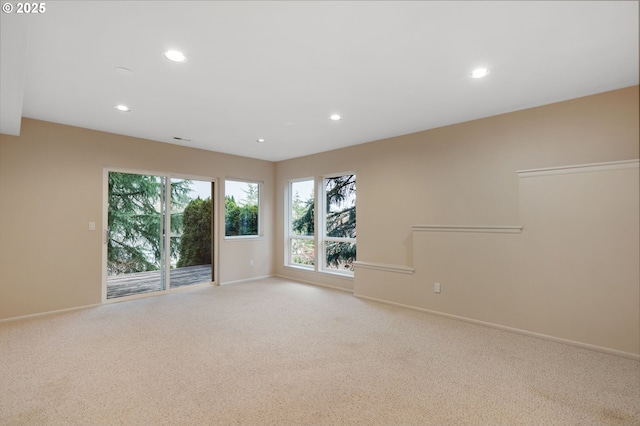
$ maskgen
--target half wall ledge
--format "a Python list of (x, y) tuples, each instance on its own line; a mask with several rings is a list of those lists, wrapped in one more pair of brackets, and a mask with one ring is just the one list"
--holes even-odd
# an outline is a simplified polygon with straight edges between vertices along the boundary
[(412, 225), (411, 227), (413, 232), (465, 232), (488, 233), (505, 233), (518, 234), (522, 233), (523, 226), (472, 226), (450, 225)]
[(415, 269), (407, 266), (401, 265), (397, 265), (378, 263), (372, 262), (358, 261), (354, 261), (353, 266), (357, 269), (366, 269), (382, 271), (395, 273), (410, 274), (415, 274)]
[(550, 175), (578, 173), (606, 171), (633, 168), (638, 168), (640, 163), (640, 159), (629, 160), (606, 162), (585, 164), (564, 166), (544, 168), (524, 170), (520, 170), (516, 172), (519, 178), (533, 177)]

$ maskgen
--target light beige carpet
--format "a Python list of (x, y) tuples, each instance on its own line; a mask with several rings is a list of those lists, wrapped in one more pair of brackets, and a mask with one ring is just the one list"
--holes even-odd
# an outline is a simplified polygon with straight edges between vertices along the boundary
[(640, 425), (640, 362), (363, 300), (342, 292), (276, 279), (199, 289), (29, 319), (0, 323), (0, 425), (593, 425)]

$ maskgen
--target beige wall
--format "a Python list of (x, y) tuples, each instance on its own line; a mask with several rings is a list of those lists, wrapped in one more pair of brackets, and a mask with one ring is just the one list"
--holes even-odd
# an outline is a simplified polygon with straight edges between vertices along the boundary
[[(274, 274), (341, 288), (380, 299), (633, 354), (639, 354), (638, 262), (633, 250), (638, 248), (638, 230), (630, 226), (577, 236), (585, 227), (637, 219), (637, 188), (629, 177), (600, 191), (589, 191), (594, 182), (581, 180), (581, 197), (570, 199), (564, 212), (578, 212), (597, 204), (601, 195), (612, 205), (629, 200), (627, 215), (615, 216), (616, 209), (604, 209), (560, 233), (544, 219), (553, 216), (553, 196), (562, 198), (561, 184), (545, 178), (523, 183), (516, 170), (635, 159), (639, 157), (638, 86), (277, 163), (248, 159), (27, 119), (23, 120), (21, 137), (0, 136), (0, 319), (101, 302), (101, 233), (86, 230), (89, 220), (101, 227), (103, 168), (112, 167), (214, 177), (222, 181), (225, 176), (264, 180), (263, 214), (265, 238), (252, 242), (219, 241), (221, 283)], [(288, 180), (351, 171), (358, 175), (358, 261), (411, 266), (415, 274), (401, 274), (358, 268), (354, 280), (284, 268), (284, 186)], [(413, 232), (412, 225), (525, 226), (521, 235)], [(544, 249), (555, 246), (565, 252), (581, 246), (590, 247), (583, 256), (572, 257), (571, 268)], [(596, 258), (608, 267), (597, 273), (588, 274)], [(442, 281), (443, 293), (434, 297), (432, 280)], [(255, 267), (247, 266), (252, 257)]]
[[(419, 227), (412, 233), (415, 275), (408, 275), (357, 268), (354, 292), (360, 296), (387, 301), (506, 327), (636, 355), (640, 346), (640, 317), (639, 170), (637, 162), (614, 164), (611, 170), (598, 166), (552, 172), (539, 176), (520, 177), (520, 221), (522, 232), (496, 232), (494, 228), (465, 230)], [(433, 288), (436, 282), (440, 283), (442, 292), (436, 295)]]
[[(284, 266), (283, 225), (276, 221), (276, 274), (365, 292), (368, 284), (376, 289), (368, 296), (458, 316), (635, 354), (639, 353), (638, 262), (623, 253), (623, 247), (638, 247), (638, 233), (630, 227), (621, 245), (606, 245), (610, 251), (596, 250), (602, 261), (616, 267), (607, 269), (608, 274), (621, 270), (609, 279), (619, 283), (610, 294), (592, 281), (583, 286), (584, 268), (594, 260), (594, 251), (570, 268), (560, 262), (538, 253), (546, 247), (553, 247), (572, 235), (547, 232), (544, 243), (531, 252), (538, 268), (549, 273), (544, 282), (536, 282), (543, 277), (514, 280), (527, 264), (514, 264), (510, 255), (515, 248), (508, 245), (527, 237), (525, 219), (529, 211), (522, 213), (521, 197), (530, 195), (521, 186), (517, 170), (635, 159), (639, 156), (638, 86), (441, 128), (278, 163), (276, 169), (276, 217), (283, 217), (283, 188), (287, 180), (348, 170), (357, 172), (358, 202), (358, 261), (413, 266), (417, 271), (413, 276), (356, 268), (355, 281), (337, 281), (320, 274), (298, 271)], [(421, 233), (417, 238), (412, 231), (411, 225), (450, 225), (485, 226), (524, 225), (526, 230), (520, 235), (488, 234), (479, 239), (477, 234), (465, 235), (454, 233)], [(480, 265), (472, 271), (482, 274), (489, 264), (495, 269), (479, 282), (463, 272), (467, 265), (463, 262), (444, 262), (442, 255), (437, 269), (430, 267), (430, 250), (438, 251), (438, 246), (425, 246), (424, 238), (466, 260), (489, 256), (493, 263)], [(573, 248), (587, 243), (598, 245), (601, 235), (590, 239), (575, 238), (566, 243)], [(623, 198), (635, 199), (632, 179), (619, 188)], [(433, 279), (441, 280), (444, 288), (440, 298), (433, 300)], [(581, 206), (599, 203), (598, 194), (587, 192)], [(597, 219), (605, 222), (620, 220), (610, 210)], [(538, 309), (545, 303), (556, 307), (547, 311)], [(601, 311), (591, 306), (594, 300), (600, 300)], [(637, 210), (625, 219), (637, 219)], [(589, 300), (591, 309), (585, 310), (585, 300)], [(451, 282), (461, 283), (452, 289)]]
[[(1, 135), (0, 144), (0, 319), (100, 303), (102, 284), (102, 245), (103, 169), (107, 167), (208, 177), (219, 181), (218, 230), (224, 232), (222, 184), (226, 176), (264, 181), (262, 204), (264, 238), (257, 240), (229, 241), (219, 240), (219, 271), (218, 280), (222, 283), (272, 274), (274, 174), (274, 163), (199, 150), (23, 118), (21, 137)], [(88, 231), (89, 221), (96, 222), (98, 231)], [(255, 266), (249, 267), (249, 260), (253, 258)]]

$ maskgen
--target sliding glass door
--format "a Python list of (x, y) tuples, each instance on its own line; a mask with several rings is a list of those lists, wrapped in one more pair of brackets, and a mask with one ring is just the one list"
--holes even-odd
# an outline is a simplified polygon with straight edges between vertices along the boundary
[(171, 179), (172, 184), (188, 189), (182, 202), (171, 204), (171, 236), (170, 240), (171, 258), (169, 273), (171, 287), (179, 287), (213, 281), (213, 203), (214, 183), (209, 181)]
[(178, 179), (165, 176), (109, 171), (107, 178), (108, 182), (107, 219), (108, 228), (105, 234), (106, 254), (106, 300), (115, 298), (165, 290), (171, 288), (213, 281), (213, 195), (214, 183), (209, 181)]

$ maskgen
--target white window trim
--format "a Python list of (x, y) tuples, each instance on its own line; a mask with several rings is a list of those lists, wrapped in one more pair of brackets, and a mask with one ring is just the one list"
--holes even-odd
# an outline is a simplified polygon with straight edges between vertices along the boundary
[[(262, 196), (264, 184), (264, 181), (249, 179), (245, 178), (225, 177), (222, 182), (222, 189), (223, 194), (221, 207), (222, 211), (221, 218), (223, 218), (222, 225), (223, 232), (222, 233), (224, 241), (235, 241), (258, 240), (264, 238), (263, 231), (263, 217)], [(226, 231), (226, 181), (243, 182), (254, 184), (258, 184), (258, 231), (257, 235), (249, 235), (227, 236)]]
[[(354, 272), (335, 269), (325, 267), (325, 244), (328, 242), (350, 243), (357, 244), (357, 238), (353, 238), (331, 237), (325, 236), (326, 228), (326, 218), (324, 213), (326, 201), (325, 184), (325, 179), (333, 178), (348, 175), (356, 175), (357, 180), (357, 173), (351, 172), (336, 173), (320, 176), (293, 179), (286, 181), (284, 196), (285, 212), (284, 241), (284, 267), (347, 279), (353, 279)], [(315, 219), (313, 236), (293, 235), (291, 231), (292, 217), (291, 218), (292, 202), (292, 194), (291, 190), (293, 182), (314, 181), (314, 217)], [(313, 240), (315, 248), (315, 261), (313, 266), (297, 264), (291, 262), (291, 239), (300, 239)]]
[[(219, 285), (218, 277), (219, 271), (219, 230), (220, 226), (219, 213), (214, 213), (213, 233), (214, 231), (213, 246), (214, 255), (212, 260), (214, 272), (211, 283), (196, 284), (184, 287), (171, 287), (169, 281), (169, 287), (163, 290), (147, 293), (136, 294), (117, 298), (107, 299), (107, 257), (108, 207), (108, 193), (109, 172), (157, 176), (167, 178), (169, 182), (173, 179), (200, 180), (214, 183), (214, 193), (210, 195), (212, 200), (218, 200), (219, 186), (219, 179), (211, 176), (193, 175), (165, 172), (154, 170), (105, 166), (103, 170), (102, 187), (103, 191), (102, 202), (102, 244), (101, 279), (102, 283), (101, 296), (101, 304), (107, 304), (147, 297), (151, 297), (171, 292), (182, 291), (199, 286)], [(165, 229), (170, 229), (170, 215), (165, 215)], [(168, 184), (165, 190), (165, 197), (171, 199), (170, 188)], [(164, 273), (170, 275), (170, 264), (166, 261)], [(168, 247), (170, 243), (170, 236), (167, 232), (164, 242)]]
[[(318, 239), (316, 243), (316, 263), (317, 271), (326, 274), (345, 277), (354, 277), (354, 271), (346, 271), (325, 267), (326, 253), (325, 248), (327, 242), (337, 242), (352, 243), (356, 244), (356, 238), (339, 238), (326, 236), (326, 196), (325, 179), (329, 179), (347, 175), (355, 175), (357, 180), (357, 174), (353, 171), (329, 174), (322, 176), (317, 183), (318, 193), (316, 205), (317, 210), (316, 213), (318, 228), (319, 232), (315, 232)], [(357, 205), (357, 193), (356, 195), (356, 207)]]
[[(317, 271), (318, 258), (317, 251), (318, 244), (317, 233), (317, 219), (314, 224), (314, 235), (292, 235), (292, 219), (291, 212), (293, 207), (292, 200), (292, 185), (297, 182), (313, 181), (314, 185), (314, 218), (317, 218), (317, 189), (316, 186), (317, 179), (314, 177), (306, 177), (288, 180), (285, 187), (285, 203), (284, 250), (284, 266), (307, 271)], [(315, 254), (314, 265), (304, 265), (291, 262), (291, 239), (301, 239), (314, 241)]]

